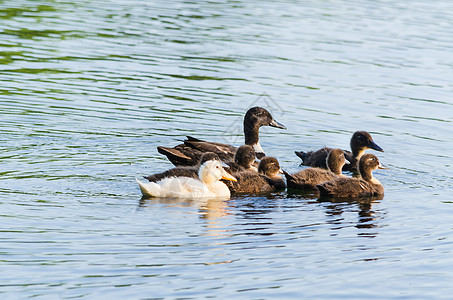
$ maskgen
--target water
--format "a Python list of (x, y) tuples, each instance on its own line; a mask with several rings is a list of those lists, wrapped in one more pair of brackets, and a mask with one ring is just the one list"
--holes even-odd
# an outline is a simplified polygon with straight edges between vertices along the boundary
[[(453, 260), (452, 216), (452, 90), (453, 4), (449, 1), (192, 1), (14, 1), (0, 2), (0, 112), (0, 188), (1, 260), (0, 291), (4, 299), (102, 298), (157, 299), (194, 299), (207, 298), (278, 299), (450, 298)], [(174, 145), (186, 135), (222, 142), (242, 143), (241, 120), (246, 109), (253, 104), (265, 106), (289, 129), (261, 128), (261, 143), (266, 152), (278, 158), (283, 168), (291, 172), (301, 169), (293, 150), (313, 150), (325, 145), (347, 147), (353, 131), (368, 130), (385, 152), (377, 155), (391, 169), (375, 171), (387, 190), (384, 199), (372, 202), (319, 202), (311, 197), (283, 192), (261, 197), (234, 197), (230, 200), (202, 203), (142, 199), (133, 178), (170, 168), (170, 163), (155, 150), (158, 145)]]

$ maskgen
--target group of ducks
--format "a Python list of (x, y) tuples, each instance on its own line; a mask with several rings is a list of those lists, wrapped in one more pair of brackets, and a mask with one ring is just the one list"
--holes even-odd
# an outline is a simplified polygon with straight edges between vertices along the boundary
[[(369, 133), (365, 131), (358, 131), (353, 134), (350, 144), (351, 151), (330, 148), (326, 147), (316, 151), (306, 152), (295, 152), (302, 160), (302, 165), (311, 166), (292, 175), (282, 170), (277, 159), (273, 157), (266, 156), (259, 142), (259, 127), (264, 126), (270, 126), (282, 129), (287, 128), (275, 120), (266, 109), (259, 107), (252, 107), (247, 112), (244, 118), (244, 125), (245, 145), (236, 147), (226, 144), (205, 141), (188, 136), (181, 144), (174, 147), (158, 147), (158, 152), (165, 155), (176, 167), (163, 172), (144, 177), (150, 182), (145, 183), (136, 180), (144, 197), (199, 198), (228, 198), (232, 194), (251, 194), (266, 193), (286, 188), (317, 193), (322, 197), (346, 197), (350, 198), (383, 196), (384, 190), (382, 184), (372, 175), (372, 171), (379, 168), (384, 169), (375, 155), (363, 152), (369, 148), (383, 153), (383, 149), (376, 144)], [(351, 171), (356, 177), (346, 177), (341, 171)], [(286, 182), (281, 175), (286, 178)]]

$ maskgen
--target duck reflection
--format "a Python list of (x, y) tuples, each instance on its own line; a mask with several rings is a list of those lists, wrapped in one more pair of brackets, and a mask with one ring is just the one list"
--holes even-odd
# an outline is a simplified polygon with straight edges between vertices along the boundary
[(235, 211), (235, 217), (241, 222), (236, 225), (240, 226), (242, 235), (255, 235), (266, 236), (273, 235), (275, 230), (274, 218), (271, 214), (279, 209), (281, 203), (279, 200), (286, 197), (281, 191), (280, 193), (271, 193), (264, 195), (256, 196), (258, 195), (244, 195), (238, 196), (229, 202), (230, 209)]
[(208, 235), (219, 236), (225, 235), (226, 230), (223, 230), (219, 220), (230, 214), (227, 204), (227, 200), (218, 198), (192, 199), (170, 198), (140, 198), (138, 209), (142, 209), (148, 206), (158, 204), (162, 204), (169, 207), (197, 207), (199, 218), (205, 220), (208, 231)]
[[(342, 215), (346, 212), (357, 211), (358, 215), (358, 219), (355, 227), (359, 229), (369, 229), (378, 228), (378, 220), (383, 219), (379, 211), (373, 210), (373, 204), (378, 203), (383, 199), (383, 196), (376, 196), (378, 197), (360, 198), (353, 199), (343, 198), (320, 198), (318, 202), (324, 204), (325, 212), (329, 219), (327, 223), (334, 225), (333, 230), (337, 230), (347, 226), (345, 219)], [(370, 237), (376, 237), (379, 232), (363, 231), (358, 234), (359, 236)]]
[(200, 215), (200, 218), (208, 220), (217, 219), (225, 216), (229, 214), (227, 209), (226, 200), (217, 198), (210, 198), (199, 200), (190, 199), (172, 198), (141, 198), (139, 202), (139, 209), (155, 204), (163, 204), (170, 207), (197, 207)]

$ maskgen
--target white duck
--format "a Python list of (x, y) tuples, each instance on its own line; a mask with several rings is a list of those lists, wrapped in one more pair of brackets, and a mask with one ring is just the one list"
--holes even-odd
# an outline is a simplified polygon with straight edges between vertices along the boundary
[(160, 197), (183, 198), (212, 198), (217, 197), (226, 198), (230, 198), (230, 192), (227, 186), (219, 180), (222, 179), (237, 181), (235, 178), (224, 170), (221, 163), (216, 160), (211, 160), (204, 163), (199, 170), (199, 176), (200, 180), (186, 177), (169, 177), (157, 182), (152, 182), (146, 183), (140, 182), (137, 178), (136, 180), (144, 197)]

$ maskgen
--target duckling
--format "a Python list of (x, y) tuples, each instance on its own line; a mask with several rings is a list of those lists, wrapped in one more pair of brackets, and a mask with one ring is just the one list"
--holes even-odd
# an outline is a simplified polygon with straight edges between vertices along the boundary
[(315, 167), (316, 168), (308, 168), (291, 175), (285, 171), (283, 171), (287, 181), (288, 188), (296, 189), (301, 190), (317, 190), (316, 185), (321, 183), (325, 181), (329, 181), (342, 176), (342, 169), (346, 162), (345, 156), (343, 150), (339, 149), (332, 149), (328, 154), (326, 159), (326, 163), (328, 167), (328, 170), (323, 169)]
[(156, 182), (161, 180), (167, 177), (186, 177), (198, 179), (198, 172), (201, 165), (210, 160), (216, 160), (220, 162), (218, 155), (212, 152), (206, 152), (201, 156), (200, 160), (197, 165), (193, 166), (188, 166), (176, 167), (163, 172), (147, 176), (144, 176), (144, 178), (151, 182)]
[(377, 179), (373, 177), (372, 172), (376, 169), (387, 169), (381, 165), (377, 157), (372, 154), (364, 154), (359, 161), (359, 173), (362, 178), (337, 178), (330, 181), (327, 181), (317, 185), (321, 197), (336, 197), (341, 198), (345, 197), (350, 198), (368, 197), (381, 196), (384, 194), (384, 187)]
[(249, 170), (233, 173), (233, 177), (237, 178), (237, 182), (225, 182), (232, 194), (249, 193), (257, 194), (258, 193), (266, 193), (275, 191), (286, 187), (285, 183), (282, 177), (277, 174), (282, 173), (277, 159), (273, 157), (264, 157), (260, 162), (258, 168), (258, 173)]
[(137, 182), (144, 197), (183, 198), (230, 198), (230, 192), (227, 186), (222, 182), (218, 180), (222, 179), (236, 181), (236, 179), (224, 170), (220, 162), (216, 160), (209, 160), (203, 164), (200, 168), (198, 175), (200, 179), (196, 179), (187, 177), (168, 177), (156, 182), (143, 183), (136, 179)]
[[(187, 139), (183, 141), (183, 143), (172, 148), (159, 146), (157, 148), (158, 152), (164, 155), (176, 166), (191, 166), (196, 164), (202, 154), (209, 151), (218, 154), (221, 160), (226, 163), (233, 161), (237, 148), (231, 145), (205, 141), (187, 135)], [(260, 145), (259, 140), (259, 128), (262, 126), (270, 126), (282, 129), (286, 129), (286, 127), (275, 120), (267, 110), (261, 107), (253, 107), (249, 109), (245, 115), (243, 124), (244, 128), (245, 144), (253, 147), (256, 153), (257, 158), (260, 159), (265, 156), (264, 151)]]
[[(357, 172), (357, 163), (363, 154), (365, 150), (372, 149), (377, 151), (384, 152), (384, 150), (374, 142), (371, 136), (368, 132), (364, 131), (358, 131), (353, 134), (350, 143), (350, 145), (352, 152), (345, 150), (344, 151), (347, 160), (349, 160), (350, 164), (345, 164), (342, 170)], [(296, 155), (302, 159), (302, 165), (322, 168), (327, 169), (326, 161), (326, 157), (330, 150), (333, 149), (325, 147), (319, 150), (307, 152), (295, 151)]]
[(278, 174), (283, 174), (283, 172), (281, 168), (280, 167), (278, 160), (274, 157), (264, 157), (260, 162), (258, 166), (258, 173), (266, 176), (266, 178), (271, 186), (276, 190), (287, 188), (285, 182), (282, 177)]
[(234, 162), (230, 163), (227, 163), (230, 167), (228, 171), (231, 173), (236, 172), (248, 170), (258, 172), (257, 165), (255, 161), (256, 156), (253, 147), (249, 145), (241, 145), (237, 150), (234, 157)]

